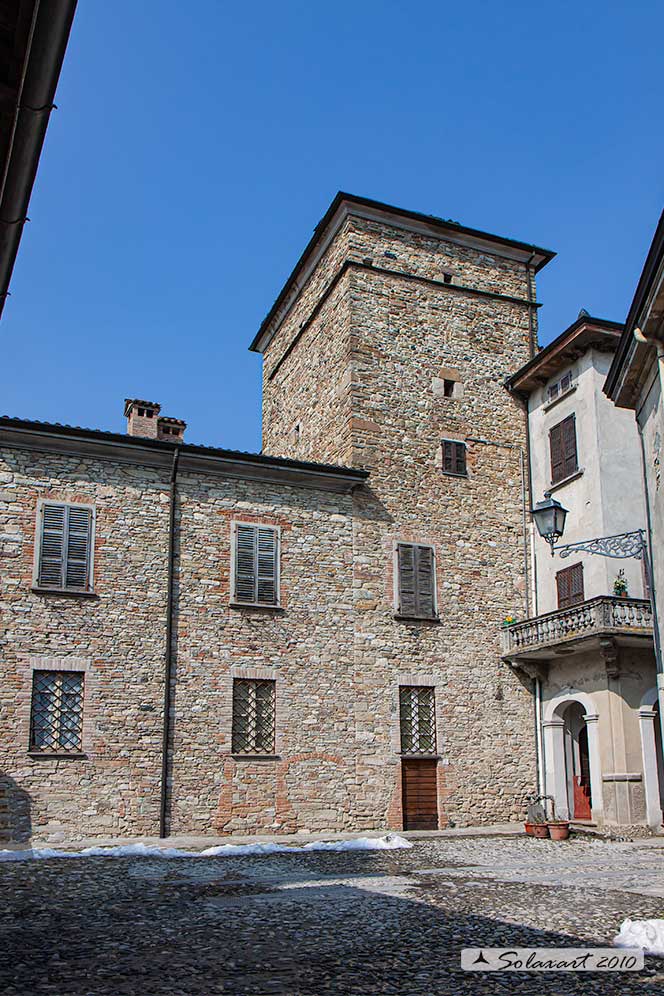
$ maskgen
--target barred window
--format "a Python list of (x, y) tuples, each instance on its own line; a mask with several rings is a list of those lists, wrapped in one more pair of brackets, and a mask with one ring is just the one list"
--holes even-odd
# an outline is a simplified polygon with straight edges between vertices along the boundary
[(400, 714), (401, 754), (432, 754), (436, 752), (435, 706), (434, 687), (412, 686), (401, 686), (399, 690)]
[(278, 565), (279, 545), (279, 531), (275, 527), (240, 523), (234, 523), (234, 581), (233, 600), (238, 603), (261, 605), (279, 605), (279, 569)]
[(233, 679), (232, 752), (236, 754), (267, 754), (271, 755), (275, 753), (275, 680), (268, 680)]
[(460, 476), (467, 476), (466, 455), (466, 447), (465, 443), (452, 440), (442, 440), (442, 468), (445, 473)]
[(84, 505), (46, 502), (40, 506), (38, 530), (38, 555), (35, 582), (41, 588), (74, 591), (88, 591), (92, 589), (93, 510)]
[(38, 671), (33, 672), (32, 706), (30, 738), (30, 750), (52, 753), (79, 753), (82, 748), (83, 673), (79, 672)]

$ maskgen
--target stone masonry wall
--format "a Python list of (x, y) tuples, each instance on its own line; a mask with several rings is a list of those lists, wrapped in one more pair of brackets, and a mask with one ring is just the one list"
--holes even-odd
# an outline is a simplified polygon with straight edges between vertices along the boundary
[[(0, 656), (2, 671), (0, 686), (0, 782), (7, 786), (12, 839), (69, 834), (154, 833), (157, 826), (161, 744), (165, 621), (168, 485), (157, 471), (88, 459), (5, 449), (0, 454)], [(71, 597), (32, 592), (34, 542), (38, 499), (92, 503), (96, 510), (95, 551), (95, 597)], [(84, 671), (83, 758), (58, 758), (28, 754), (33, 669)]]
[[(348, 496), (263, 483), (186, 475), (179, 486), (177, 664), (171, 832), (234, 832), (351, 829), (355, 818), (349, 802), (358, 784), (353, 746), (347, 743), (352, 728), (354, 693), (352, 602), (352, 499)], [(235, 520), (281, 527), (281, 609), (230, 606), (231, 523)], [(232, 756), (231, 737), (233, 678), (273, 678), (276, 682), (276, 757), (264, 759)]]
[[(507, 612), (522, 617), (525, 611), (525, 571), (522, 526), (523, 506), (521, 458), (526, 446), (524, 413), (501, 385), (507, 375), (529, 358), (528, 306), (378, 272), (378, 267), (441, 280), (444, 272), (453, 272), (454, 283), (525, 299), (527, 295), (525, 267), (516, 262), (352, 217), (347, 224), (347, 239), (356, 256), (373, 258), (374, 267), (351, 268), (349, 298), (351, 311), (348, 350), (328, 372), (330, 382), (350, 382), (352, 465), (370, 469), (369, 485), (356, 493), (354, 510), (356, 723), (355, 738), (367, 748), (360, 767), (374, 797), (357, 800), (357, 819), (373, 805), (377, 814), (384, 809), (395, 826), (401, 825), (397, 695), (399, 684), (428, 683), (435, 686), (438, 730), (440, 822), (472, 823), (514, 818), (536, 784), (531, 690), (499, 659), (499, 626)], [(400, 540), (434, 545), (440, 622), (408, 622), (395, 618), (392, 566), (394, 546)], [(310, 396), (306, 355), (318, 344), (310, 327), (265, 385), (265, 411), (279, 403), (297, 418), (302, 398)], [(441, 472), (440, 442), (444, 437), (467, 442), (468, 478), (457, 478)], [(330, 444), (327, 411), (308, 412), (310, 430), (309, 457), (318, 459)], [(442, 367), (458, 369), (463, 383), (462, 399), (443, 398), (434, 384)], [(292, 452), (278, 422), (264, 426), (265, 449), (276, 454)], [(266, 372), (275, 368), (270, 348), (265, 358)]]

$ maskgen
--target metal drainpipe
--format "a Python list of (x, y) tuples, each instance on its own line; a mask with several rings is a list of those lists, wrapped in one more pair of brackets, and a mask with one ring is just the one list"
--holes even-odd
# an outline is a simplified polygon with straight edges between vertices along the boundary
[(529, 342), (530, 358), (532, 359), (536, 353), (536, 342), (533, 318), (534, 304), (532, 291), (531, 264), (536, 254), (532, 252), (525, 265), (526, 272), (527, 292), (527, 296), (529, 303)]
[(167, 835), (167, 802), (168, 790), (170, 723), (170, 714), (172, 683), (172, 665), (174, 570), (175, 542), (176, 534), (175, 526), (176, 486), (180, 447), (176, 446), (174, 450), (170, 481), (170, 494), (166, 612), (166, 633), (164, 683), (163, 727), (160, 799), (159, 836), (164, 839)]

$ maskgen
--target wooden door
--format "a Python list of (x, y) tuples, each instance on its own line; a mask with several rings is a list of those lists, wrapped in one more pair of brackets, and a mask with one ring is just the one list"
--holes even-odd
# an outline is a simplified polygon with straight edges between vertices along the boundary
[(574, 810), (573, 815), (575, 819), (591, 819), (590, 771), (587, 727), (584, 725), (579, 734), (578, 744), (579, 748), (579, 772), (574, 774), (573, 783), (573, 796)]
[(402, 759), (402, 792), (403, 824), (404, 830), (438, 830), (438, 821), (436, 760), (424, 759)]

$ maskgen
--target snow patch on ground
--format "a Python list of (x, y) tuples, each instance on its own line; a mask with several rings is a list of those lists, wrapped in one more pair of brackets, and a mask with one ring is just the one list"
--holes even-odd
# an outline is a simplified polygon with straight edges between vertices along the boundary
[(0, 861), (15, 861), (35, 859), (97, 857), (135, 857), (188, 858), (228, 856), (242, 856), (306, 852), (313, 851), (361, 851), (388, 850), (413, 847), (412, 843), (396, 834), (389, 834), (379, 838), (360, 838), (336, 841), (315, 841), (302, 846), (290, 846), (276, 843), (234, 844), (227, 844), (210, 847), (202, 851), (189, 851), (173, 848), (167, 848), (139, 843), (107, 847), (89, 847), (79, 851), (64, 851), (45, 847), (26, 850), (0, 850)]
[(664, 919), (642, 920), (625, 919), (622, 924), (619, 932), (614, 939), (614, 945), (619, 947), (642, 948), (646, 954), (656, 955), (664, 957)]

